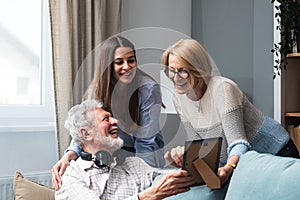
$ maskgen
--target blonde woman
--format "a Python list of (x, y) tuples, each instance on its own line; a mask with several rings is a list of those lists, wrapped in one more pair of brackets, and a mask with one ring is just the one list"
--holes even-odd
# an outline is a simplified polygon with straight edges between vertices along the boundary
[[(262, 153), (268, 153), (280, 156), (299, 157), (298, 151), (285, 129), (276, 121), (266, 116), (251, 103), (236, 84), (230, 79), (214, 74), (215, 70), (211, 59), (205, 48), (198, 41), (191, 39), (182, 39), (170, 47), (163, 53), (162, 62), (165, 66), (165, 72), (168, 78), (172, 81), (176, 91), (173, 100), (176, 109), (180, 117), (186, 128), (189, 139), (203, 139), (213, 137), (223, 137), (223, 142), (220, 160), (222, 164), (218, 171), (218, 175), (222, 183), (226, 183), (238, 163), (240, 156), (248, 150), (255, 150)], [(165, 159), (177, 167), (181, 167), (182, 163), (183, 147), (176, 147), (165, 154)]]

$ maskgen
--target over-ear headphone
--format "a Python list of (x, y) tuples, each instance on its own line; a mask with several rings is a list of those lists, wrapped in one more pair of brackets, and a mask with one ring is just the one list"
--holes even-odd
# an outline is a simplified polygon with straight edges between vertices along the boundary
[(120, 149), (115, 152), (114, 153), (112, 157), (107, 151), (105, 151), (101, 150), (96, 153), (94, 157), (89, 153), (83, 151), (81, 152), (81, 156), (83, 160), (92, 161), (99, 167), (104, 167), (111, 166), (109, 165), (113, 162), (113, 158), (116, 157), (117, 166), (118, 165), (122, 165), (127, 157), (133, 154), (132, 153), (121, 149)]

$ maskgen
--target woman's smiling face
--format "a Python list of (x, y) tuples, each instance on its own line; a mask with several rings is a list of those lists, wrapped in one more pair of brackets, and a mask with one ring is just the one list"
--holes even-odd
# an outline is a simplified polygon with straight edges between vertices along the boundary
[(130, 84), (132, 81), (136, 73), (137, 62), (136, 59), (135, 55), (132, 49), (128, 47), (120, 47), (115, 50), (115, 54), (113, 66), (113, 77), (118, 81), (119, 81), (124, 84)]
[[(177, 74), (175, 74), (175, 76), (171, 79), (173, 82), (174, 86), (176, 90), (179, 94), (186, 94), (193, 91), (194, 79), (190, 74), (187, 78), (183, 78), (181, 77)], [(168, 60), (168, 68), (169, 70), (173, 70), (177, 72), (181, 70), (189, 71), (187, 67), (183, 66), (182, 65), (179, 61), (177, 57), (171, 54), (170, 53)]]

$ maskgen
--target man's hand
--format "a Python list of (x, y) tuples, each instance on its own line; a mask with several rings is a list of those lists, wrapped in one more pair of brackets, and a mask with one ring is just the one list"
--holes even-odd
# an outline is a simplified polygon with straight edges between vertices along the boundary
[(179, 171), (174, 171), (170, 172), (164, 176), (154, 185), (149, 188), (138, 194), (140, 200), (158, 200), (187, 191), (191, 188), (188, 187), (195, 183), (195, 180), (189, 175), (187, 171), (183, 170), (177, 170)]
[(171, 151), (167, 151), (164, 156), (165, 160), (170, 164), (175, 167), (180, 168), (182, 167), (183, 160), (184, 148), (183, 146), (177, 146), (176, 148), (172, 148)]
[(77, 155), (74, 151), (69, 151), (52, 167), (51, 171), (52, 175), (52, 185), (55, 190), (57, 190), (61, 187), (62, 183), (61, 177), (65, 171), (66, 169), (69, 165), (71, 160), (73, 160), (77, 159), (78, 156)]

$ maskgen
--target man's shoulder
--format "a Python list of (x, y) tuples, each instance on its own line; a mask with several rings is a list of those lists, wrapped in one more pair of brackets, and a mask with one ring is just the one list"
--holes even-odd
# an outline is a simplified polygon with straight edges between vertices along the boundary
[(77, 161), (72, 160), (71, 162), (70, 160), (70, 164), (66, 169), (66, 170), (63, 175), (62, 178), (66, 178), (71, 176), (72, 177), (79, 177), (78, 175), (82, 174), (82, 170), (83, 171)]

